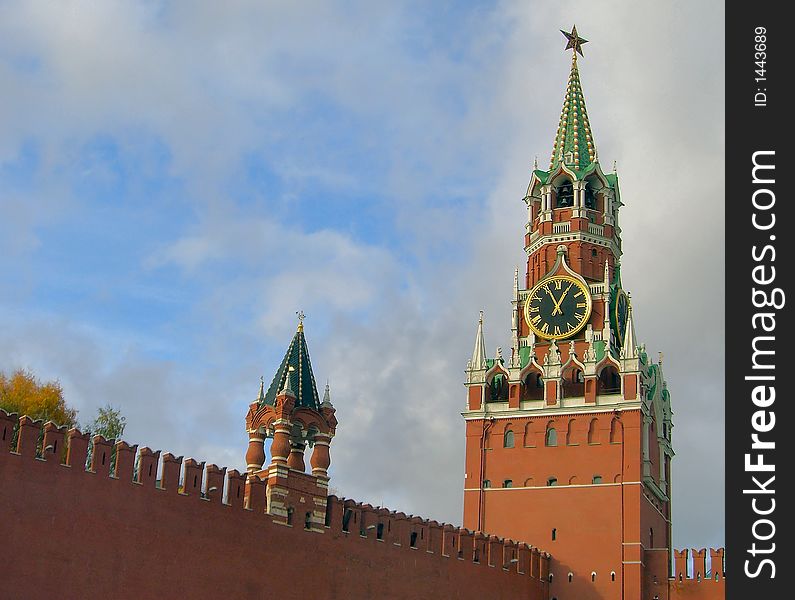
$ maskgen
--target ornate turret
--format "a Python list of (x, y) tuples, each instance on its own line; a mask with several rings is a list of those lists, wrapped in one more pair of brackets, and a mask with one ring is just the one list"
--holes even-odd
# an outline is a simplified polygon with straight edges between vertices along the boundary
[[(246, 455), (247, 469), (251, 475), (268, 481), (268, 505), (270, 513), (283, 517), (289, 522), (294, 508), (290, 495), (295, 494), (303, 504), (307, 501), (306, 490), (315, 489), (313, 504), (325, 506), (324, 500), (328, 485), (328, 469), (330, 465), (329, 446), (335, 432), (337, 421), (327, 385), (323, 403), (319, 399), (304, 334), (303, 313), (298, 313), (299, 322), (297, 330), (266, 392), (262, 378), (258, 397), (250, 406), (246, 419), (246, 427), (249, 437), (249, 448)], [(270, 465), (263, 469), (265, 463), (264, 440), (269, 437), (274, 438), (270, 448), (271, 458)], [(313, 448), (311, 459), (312, 475), (306, 474), (304, 455), (307, 446)], [(322, 523), (322, 510), (318, 508), (306, 518), (312, 523)]]

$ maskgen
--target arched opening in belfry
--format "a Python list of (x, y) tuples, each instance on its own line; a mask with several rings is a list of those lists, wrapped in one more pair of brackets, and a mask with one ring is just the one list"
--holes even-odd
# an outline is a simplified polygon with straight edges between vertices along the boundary
[(616, 394), (621, 392), (621, 379), (620, 375), (615, 367), (611, 365), (607, 365), (599, 374), (597, 388), (597, 394)]
[(542, 375), (536, 371), (530, 371), (524, 378), (522, 382), (522, 400), (539, 400), (543, 399), (544, 393), (544, 387)]
[(558, 186), (556, 189), (555, 200), (555, 208), (563, 208), (572, 207), (574, 203), (574, 191), (572, 182), (565, 178)]
[(578, 366), (573, 364), (564, 371), (563, 378), (562, 398), (584, 397), (585, 393), (585, 380), (583, 371)]
[(487, 388), (487, 401), (492, 402), (507, 402), (508, 400), (509, 385), (505, 374), (501, 373), (496, 373), (488, 383)]
[(593, 188), (595, 181), (590, 179), (586, 184), (584, 195), (584, 204), (585, 208), (592, 210), (597, 210), (597, 197), (596, 193)]

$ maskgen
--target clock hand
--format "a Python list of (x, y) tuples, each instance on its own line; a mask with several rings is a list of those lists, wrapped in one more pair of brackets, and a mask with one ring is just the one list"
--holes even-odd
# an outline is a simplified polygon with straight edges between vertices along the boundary
[(555, 315), (557, 310), (558, 312), (559, 310), (559, 303), (551, 292), (548, 287), (543, 288), (545, 289), (552, 300), (554, 305), (553, 311), (552, 311), (551, 315)]
[(560, 306), (563, 300), (571, 288), (573, 284), (569, 284), (569, 285), (560, 297), (558, 301), (556, 302), (555, 307), (552, 312), (552, 316), (558, 313), (562, 314), (562, 309), (561, 311)]

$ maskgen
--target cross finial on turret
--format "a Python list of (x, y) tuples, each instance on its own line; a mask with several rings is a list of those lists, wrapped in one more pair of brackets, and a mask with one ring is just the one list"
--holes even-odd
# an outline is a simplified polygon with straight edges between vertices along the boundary
[(303, 331), (303, 322), (305, 318), (305, 313), (301, 310), (300, 310), (296, 312), (296, 313), (298, 320), (298, 331)]

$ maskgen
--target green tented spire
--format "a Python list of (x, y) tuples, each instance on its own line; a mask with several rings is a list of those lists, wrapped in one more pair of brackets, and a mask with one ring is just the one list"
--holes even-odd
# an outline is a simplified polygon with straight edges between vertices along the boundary
[(569, 40), (568, 48), (573, 49), (571, 70), (567, 86), (559, 125), (556, 135), (550, 163), (550, 171), (561, 163), (577, 171), (583, 170), (596, 160), (596, 150), (584, 100), (577, 63), (577, 53), (582, 54), (580, 46), (587, 41), (577, 36), (576, 27), (569, 33), (563, 32)]
[(299, 326), (275, 375), (265, 395), (259, 402), (263, 404), (274, 405), (276, 396), (288, 385), (296, 398), (295, 407), (304, 407), (320, 411), (320, 402), (303, 329), (303, 313), (299, 317)]

